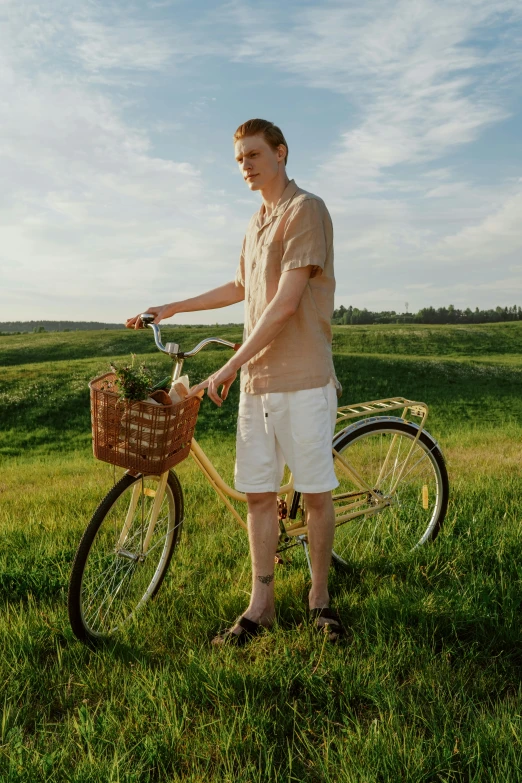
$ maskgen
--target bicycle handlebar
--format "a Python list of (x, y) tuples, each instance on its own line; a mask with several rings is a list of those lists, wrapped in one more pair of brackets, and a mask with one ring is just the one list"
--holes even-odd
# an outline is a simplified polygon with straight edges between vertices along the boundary
[(140, 314), (140, 319), (145, 326), (150, 326), (153, 330), (155, 342), (158, 349), (174, 358), (182, 358), (191, 357), (195, 355), (207, 345), (213, 343), (224, 345), (233, 349), (234, 351), (238, 350), (241, 344), (228, 341), (221, 338), (206, 338), (199, 343), (190, 351), (184, 352), (179, 350), (179, 345), (175, 343), (167, 343), (165, 347), (161, 341), (161, 334), (159, 325), (153, 323), (155, 315), (148, 313)]

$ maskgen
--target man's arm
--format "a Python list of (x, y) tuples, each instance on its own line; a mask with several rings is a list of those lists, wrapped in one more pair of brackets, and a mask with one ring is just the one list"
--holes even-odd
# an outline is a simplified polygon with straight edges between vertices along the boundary
[[(224, 285), (192, 298), (160, 306), (149, 307), (146, 311), (155, 315), (154, 323), (158, 323), (162, 320), (169, 318), (179, 313), (186, 312), (190, 312), (222, 308), (239, 302), (244, 300), (244, 287), (237, 284), (234, 280)], [(126, 327), (138, 329), (141, 328), (141, 322), (138, 314), (136, 316), (127, 320)]]
[[(263, 313), (252, 332), (237, 352), (219, 371), (191, 390), (191, 394), (195, 394), (202, 389), (207, 388), (208, 395), (219, 407), (226, 397), (240, 367), (266, 347), (282, 330), (287, 322), (297, 310), (312, 271), (312, 265), (293, 269), (284, 272), (281, 276), (276, 294)], [(220, 397), (218, 391), (219, 386), (223, 386)]]

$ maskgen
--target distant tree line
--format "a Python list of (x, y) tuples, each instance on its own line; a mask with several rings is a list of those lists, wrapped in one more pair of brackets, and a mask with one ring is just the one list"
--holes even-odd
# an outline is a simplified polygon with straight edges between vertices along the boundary
[(495, 309), (481, 310), (477, 307), (474, 311), (469, 308), (464, 310), (456, 308), (452, 305), (437, 308), (431, 307), (423, 308), (416, 313), (398, 313), (394, 310), (376, 312), (370, 311), (365, 308), (361, 310), (351, 306), (346, 308), (342, 305), (333, 312), (332, 324), (361, 324), (406, 323), (439, 324), (472, 324), (522, 320), (522, 308), (516, 305), (509, 307), (496, 307)]
[(13, 322), (0, 322), (0, 333), (24, 333), (29, 332), (40, 333), (52, 331), (102, 330), (103, 329), (119, 329), (123, 328), (123, 324), (119, 324), (95, 322), (59, 321), (51, 321), (39, 320), (41, 321)]
[[(125, 328), (123, 323), (82, 322), (78, 321), (34, 321), (20, 322), (0, 322), (0, 335), (11, 335), (27, 333), (65, 332), (91, 330), (120, 330)], [(183, 329), (198, 328), (207, 324), (183, 324)], [(220, 324), (216, 323), (215, 326), (239, 326), (236, 322), (231, 322), (226, 324)], [(166, 324), (169, 328), (180, 326), (179, 324)]]

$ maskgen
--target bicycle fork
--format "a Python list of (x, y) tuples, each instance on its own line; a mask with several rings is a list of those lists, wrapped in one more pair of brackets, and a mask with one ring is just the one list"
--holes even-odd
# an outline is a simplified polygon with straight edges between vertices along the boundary
[[(131, 499), (124, 524), (115, 548), (117, 554), (123, 557), (128, 557), (133, 560), (142, 559), (146, 556), (151, 539), (156, 525), (163, 500), (168, 477), (168, 470), (161, 475), (158, 486), (156, 490), (152, 490), (148, 488), (144, 488), (142, 480), (138, 480), (134, 486)], [(124, 549), (125, 542), (129, 533), (140, 498), (143, 504), (143, 494), (153, 496), (154, 500), (150, 515), (148, 522), (147, 532), (142, 540), (141, 552), (139, 556)], [(142, 525), (144, 521), (142, 518)]]

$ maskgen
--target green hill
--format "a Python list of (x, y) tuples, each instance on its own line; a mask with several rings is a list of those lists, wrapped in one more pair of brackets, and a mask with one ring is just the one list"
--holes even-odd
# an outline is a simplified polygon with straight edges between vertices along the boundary
[[(465, 326), (447, 325), (399, 325), (333, 326), (333, 353), (417, 356), (447, 356), (472, 357), (501, 355), (522, 356), (522, 322)], [(113, 356), (133, 353), (158, 354), (150, 331), (117, 330), (103, 331), (54, 332), (38, 334), (0, 335), (0, 367), (29, 363)], [(242, 340), (242, 325), (224, 326), (167, 326), (162, 328), (162, 341), (175, 341), (188, 350), (204, 337), (219, 336), (235, 341)]]
[[(104, 331), (53, 332), (37, 334), (0, 335), (0, 367), (29, 363), (71, 360), (98, 357), (114, 357), (132, 353), (160, 355), (154, 343), (152, 332), (148, 330), (132, 330), (121, 328), (110, 332)], [(235, 342), (242, 339), (242, 326), (226, 326), (170, 327), (162, 327), (162, 339), (164, 343), (171, 341), (178, 343), (187, 350), (193, 347), (202, 339), (209, 336), (220, 336)]]
[[(519, 348), (522, 338), (522, 324), (510, 323), (481, 326), (370, 326), (334, 328), (334, 358), (337, 374), (343, 385), (343, 404), (398, 395), (428, 402), (431, 410), (430, 428), (442, 433), (472, 421), (479, 427), (501, 421), (522, 421), (522, 397), (519, 393), (522, 376), (522, 359)], [(0, 338), (0, 453), (13, 456), (35, 451), (43, 453), (89, 447), (90, 432), (88, 380), (108, 370), (110, 360), (125, 361), (134, 353), (151, 368), (158, 380), (170, 372), (172, 361), (157, 351), (150, 331), (113, 331), (30, 334)], [(201, 409), (197, 433), (199, 438), (212, 437), (213, 433), (234, 436), (238, 390), (235, 383), (228, 402), (220, 410), (206, 400)], [(162, 339), (178, 341), (187, 351), (204, 337), (214, 334), (236, 341), (241, 339), (241, 327), (202, 327), (165, 328)], [(199, 382), (223, 363), (228, 353), (227, 349), (205, 350), (184, 364), (192, 383)]]
[(438, 356), (483, 356), (495, 354), (522, 354), (522, 322), (510, 322), (506, 323), (471, 325), (398, 325), (338, 326), (333, 328), (334, 335), (333, 344), (334, 352), (351, 353)]

